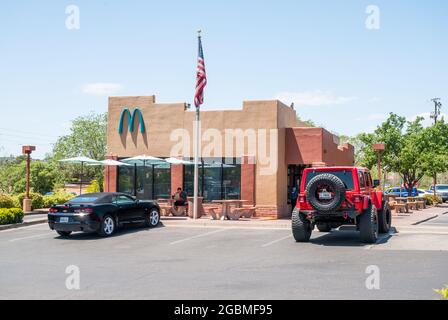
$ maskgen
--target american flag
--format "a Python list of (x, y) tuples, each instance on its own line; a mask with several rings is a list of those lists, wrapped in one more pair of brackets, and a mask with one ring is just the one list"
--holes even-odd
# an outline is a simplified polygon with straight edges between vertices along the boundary
[(196, 84), (195, 103), (196, 108), (198, 108), (203, 104), (204, 98), (204, 89), (207, 83), (204, 58), (203, 52), (202, 45), (201, 37), (199, 35), (199, 46), (198, 63), (196, 80), (197, 80)]

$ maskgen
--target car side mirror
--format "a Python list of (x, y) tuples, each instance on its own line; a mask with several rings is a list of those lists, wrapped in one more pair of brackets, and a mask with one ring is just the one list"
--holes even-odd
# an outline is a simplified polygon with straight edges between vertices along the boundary
[(379, 179), (375, 179), (373, 182), (373, 184), (375, 188), (380, 186), (381, 181)]

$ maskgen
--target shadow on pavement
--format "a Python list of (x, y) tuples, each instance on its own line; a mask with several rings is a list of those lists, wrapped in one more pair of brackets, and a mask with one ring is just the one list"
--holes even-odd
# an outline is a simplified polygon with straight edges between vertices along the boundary
[[(311, 239), (310, 242), (313, 244), (325, 246), (344, 247), (365, 247), (373, 245), (371, 244), (361, 243), (359, 232), (355, 228), (345, 227), (340, 230), (334, 230), (328, 233), (313, 232), (317, 237)], [(376, 245), (380, 245), (385, 244), (390, 240), (395, 232), (393, 227), (390, 233), (386, 234), (380, 234), (377, 241)]]
[(137, 224), (138, 225), (131, 225), (122, 227), (117, 230), (112, 236), (108, 237), (103, 237), (95, 233), (77, 232), (73, 233), (68, 237), (63, 237), (56, 234), (55, 239), (58, 240), (62, 240), (71, 241), (75, 240), (80, 241), (93, 240), (97, 240), (99, 241), (122, 236), (130, 234), (150, 232), (153, 230), (164, 228), (165, 226), (161, 223), (160, 225), (154, 228), (150, 228), (141, 226)]

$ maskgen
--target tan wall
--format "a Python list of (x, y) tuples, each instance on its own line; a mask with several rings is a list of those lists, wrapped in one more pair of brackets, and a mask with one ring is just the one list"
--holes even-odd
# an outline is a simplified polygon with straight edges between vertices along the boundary
[[(332, 161), (337, 162), (350, 160), (350, 152), (339, 150), (337, 146), (330, 142), (333, 138), (328, 135), (326, 131), (320, 128), (295, 128), (306, 125), (298, 121), (294, 110), (276, 100), (270, 101), (244, 101), (242, 110), (231, 110), (201, 111), (202, 134), (208, 129), (213, 128), (222, 134), (221, 145), (225, 146), (225, 129), (254, 129), (256, 133), (260, 129), (267, 130), (267, 147), (269, 151), (274, 146), (270, 144), (271, 138), (269, 129), (274, 129), (278, 137), (275, 141), (279, 150), (274, 155), (277, 161), (278, 170), (270, 174), (262, 174), (262, 166), (257, 158), (255, 169), (255, 198), (257, 206), (265, 206), (267, 211), (276, 209), (280, 215), (286, 215), (287, 193), (287, 170), (288, 164), (310, 164), (314, 162)], [(120, 157), (130, 157), (144, 154), (159, 157), (182, 156), (193, 157), (193, 134), (195, 110), (185, 110), (185, 103), (161, 104), (156, 103), (155, 96), (140, 97), (109, 97), (108, 132), (108, 155), (116, 155)], [(123, 135), (118, 133), (119, 120), (124, 107), (128, 107), (131, 112), (137, 107), (142, 111), (146, 129), (144, 133), (140, 133), (138, 119), (136, 119), (133, 134), (129, 132), (128, 120), (124, 120)], [(228, 156), (238, 158), (252, 155), (246, 140), (243, 150), (237, 150), (235, 141), (231, 154), (226, 154), (221, 150), (216, 150), (210, 155), (214, 157), (221, 157)], [(181, 141), (171, 141), (170, 137), (173, 132), (180, 129), (186, 130), (183, 136), (185, 146), (183, 154), (172, 154), (172, 147)], [(202, 141), (202, 150), (210, 144), (206, 141)], [(324, 149), (329, 153), (324, 156)]]

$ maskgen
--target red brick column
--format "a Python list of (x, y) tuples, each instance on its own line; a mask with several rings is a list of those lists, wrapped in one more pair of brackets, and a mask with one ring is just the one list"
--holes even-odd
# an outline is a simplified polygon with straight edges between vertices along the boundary
[(250, 201), (246, 205), (256, 205), (255, 190), (255, 183), (256, 171), (255, 158), (246, 156), (242, 158), (241, 169), (241, 199)]
[[(107, 192), (117, 192), (117, 185), (118, 171), (118, 167), (116, 166), (105, 166), (104, 171), (104, 191)], [(107, 156), (106, 159), (114, 160), (118, 160), (118, 158), (119, 157), (111, 155), (113, 156)]]
[(177, 190), (178, 187), (183, 188), (183, 180), (184, 166), (182, 165), (171, 165), (171, 194), (174, 194)]

